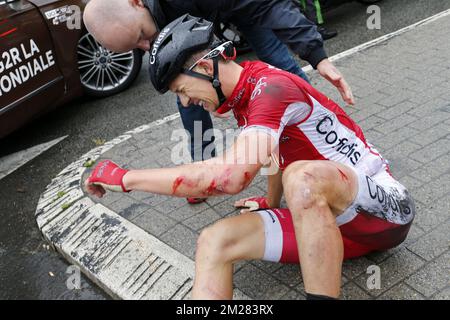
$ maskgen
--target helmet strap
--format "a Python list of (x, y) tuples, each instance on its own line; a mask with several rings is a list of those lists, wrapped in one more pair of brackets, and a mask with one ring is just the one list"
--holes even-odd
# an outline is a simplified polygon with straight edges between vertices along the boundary
[(213, 58), (213, 63), (214, 73), (213, 78), (212, 85), (215, 89), (219, 100), (219, 106), (221, 106), (226, 100), (226, 98), (221, 88), (221, 83), (219, 79), (219, 58), (218, 56)]
[(219, 79), (219, 56), (212, 58), (213, 62), (213, 68), (214, 70), (213, 77), (210, 77), (198, 72), (193, 71), (188, 69), (183, 69), (182, 72), (183, 73), (188, 75), (194, 77), (209, 81), (211, 83), (217, 94), (219, 102), (219, 106), (223, 104), (226, 100), (226, 98), (221, 88), (221, 83)]

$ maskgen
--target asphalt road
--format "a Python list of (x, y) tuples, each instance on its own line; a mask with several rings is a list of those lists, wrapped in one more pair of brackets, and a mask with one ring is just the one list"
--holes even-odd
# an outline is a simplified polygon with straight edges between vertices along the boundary
[[(81, 99), (60, 108), (0, 141), (0, 156), (8, 154), (66, 135), (70, 136), (63, 141), (0, 181), (0, 299), (109, 299), (102, 291), (83, 277), (81, 290), (69, 290), (66, 286), (68, 264), (56, 253), (47, 249), (34, 220), (35, 209), (40, 195), (50, 180), (69, 164), (83, 154), (96, 146), (94, 140), (101, 139), (108, 141), (128, 130), (177, 112), (173, 96), (169, 94), (162, 96), (156, 95), (148, 81), (146, 70), (148, 61), (144, 56), (143, 69), (135, 84), (126, 92), (104, 100)], [(325, 43), (330, 56), (385, 34), (389, 33), (450, 8), (450, 0), (384, 0), (379, 4), (381, 8), (381, 30), (368, 30), (366, 26), (367, 15), (366, 7), (356, 3), (346, 4), (326, 14), (327, 26), (339, 30), (339, 36)]]

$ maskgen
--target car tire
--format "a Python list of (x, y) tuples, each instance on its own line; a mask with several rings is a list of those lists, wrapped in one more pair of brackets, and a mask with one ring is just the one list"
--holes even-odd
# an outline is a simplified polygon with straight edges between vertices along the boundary
[(139, 49), (135, 49), (131, 51), (119, 54), (103, 48), (89, 33), (85, 33), (80, 39), (78, 43), (77, 53), (78, 57), (78, 69), (80, 73), (80, 78), (83, 89), (86, 94), (94, 97), (107, 97), (118, 93), (130, 87), (138, 75), (142, 64), (143, 52)]

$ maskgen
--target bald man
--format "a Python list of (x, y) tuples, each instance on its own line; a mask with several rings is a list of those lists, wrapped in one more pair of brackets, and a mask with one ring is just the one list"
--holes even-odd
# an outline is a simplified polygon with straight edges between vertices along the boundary
[[(308, 79), (288, 49), (310, 63), (319, 73), (336, 87), (346, 103), (353, 104), (354, 100), (350, 87), (335, 66), (330, 62), (324, 49), (322, 37), (317, 31), (316, 25), (304, 17), (297, 6), (291, 0), (242, 0), (238, 1), (224, 0), (173, 0), (169, 1), (159, 0), (91, 0), (86, 7), (84, 13), (84, 22), (88, 30), (104, 47), (117, 52), (124, 52), (136, 48), (148, 50), (157, 34), (168, 23), (186, 13), (217, 22), (231, 22), (242, 32), (260, 60), (297, 75), (308, 81)], [(193, 105), (184, 109), (178, 99), (178, 105), (184, 127), (191, 134), (191, 155), (194, 161), (205, 160), (214, 156), (214, 148), (206, 148), (214, 142), (214, 138), (205, 141), (202, 136), (213, 127), (209, 113), (199, 106)], [(187, 199), (191, 203), (196, 203), (205, 199)], [(201, 131), (195, 127), (196, 121), (201, 123)], [(200, 137), (194, 133), (199, 131), (202, 133)], [(207, 154), (205, 150), (212, 150), (211, 154)], [(280, 205), (273, 202), (274, 206)]]

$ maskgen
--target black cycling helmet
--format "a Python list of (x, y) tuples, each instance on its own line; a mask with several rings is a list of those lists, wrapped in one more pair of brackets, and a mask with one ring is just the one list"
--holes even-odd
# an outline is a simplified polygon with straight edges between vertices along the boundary
[[(150, 53), (150, 64), (149, 68), (151, 80), (156, 90), (162, 93), (167, 92), (169, 84), (181, 73), (185, 73), (191, 76), (200, 78), (211, 82), (218, 95), (220, 104), (222, 104), (225, 100), (218, 77), (218, 61), (220, 56), (226, 59), (235, 59), (235, 49), (231, 42), (223, 44), (216, 40), (213, 33), (213, 23), (204, 19), (185, 14), (169, 24), (162, 30), (152, 46)], [(196, 72), (192, 70), (195, 65), (188, 70), (182, 68), (186, 61), (192, 54), (205, 49), (213, 49), (204, 59), (213, 59), (214, 63), (214, 76), (210, 77)]]
[(143, 2), (144, 6), (148, 9), (155, 22), (157, 30), (159, 31), (160, 29), (166, 25), (166, 18), (164, 14), (160, 5), (159, 0), (143, 0)]

